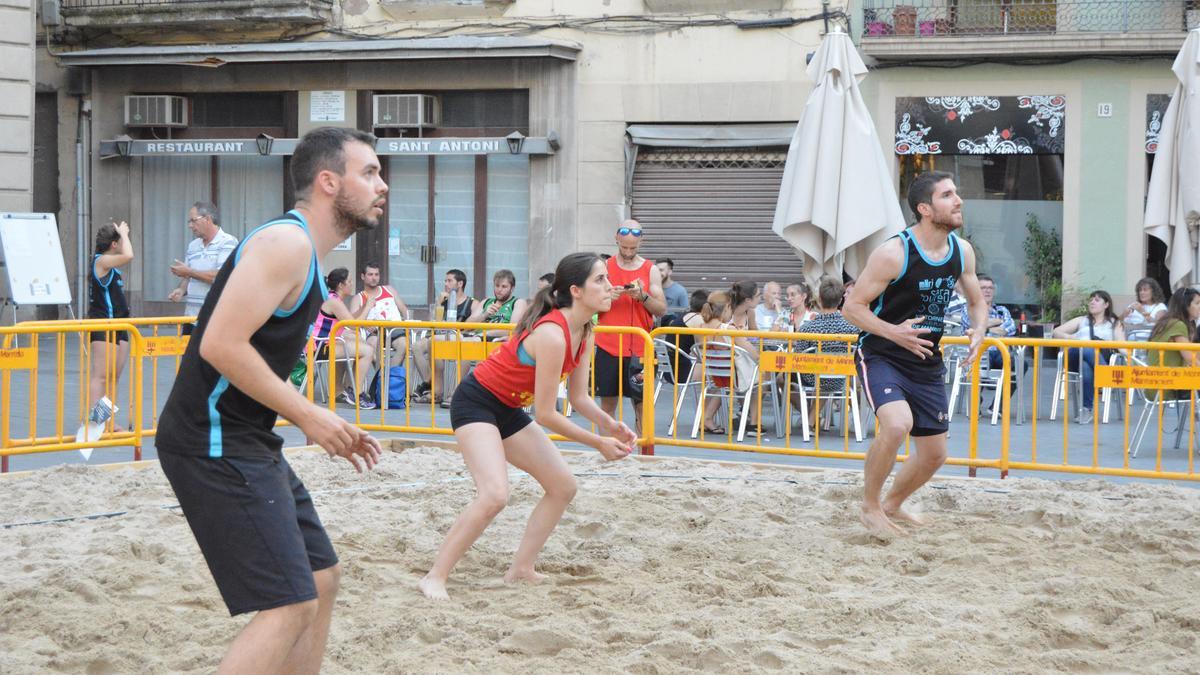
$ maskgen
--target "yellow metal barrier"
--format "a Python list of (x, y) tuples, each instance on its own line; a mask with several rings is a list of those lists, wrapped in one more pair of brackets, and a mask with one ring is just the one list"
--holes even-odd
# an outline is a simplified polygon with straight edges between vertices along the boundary
[[(978, 363), (960, 379), (970, 407), (965, 440), (951, 439), (949, 464), (978, 469), (1042, 471), (1196, 481), (1196, 390), (1200, 389), (1200, 368), (1168, 368), (1146, 363), (1145, 350), (1199, 352), (1200, 345), (1187, 344), (1010, 338), (988, 338), (984, 346), (998, 348), (1003, 367), (983, 377)], [(865, 456), (869, 423), (854, 433), (855, 407), (865, 417), (871, 413), (858, 399), (857, 375), (849, 354), (856, 336), (662, 328), (649, 334), (634, 328), (597, 327), (599, 331), (642, 342), (643, 386), (641, 446), (652, 453), (655, 444), (861, 461)], [(159, 395), (159, 358), (175, 359), (175, 370), (188, 341), (181, 331), (191, 316), (142, 319), (28, 322), (0, 330), (0, 384), (4, 400), (0, 431), (0, 470), (8, 470), (8, 456), (91, 447), (133, 446), (137, 458), (144, 438), (155, 434)], [(376, 419), (355, 404), (354, 421), (368, 430), (450, 435), (449, 417), (430, 399), (427, 415), (414, 416), (412, 365), (415, 346), (439, 368), (451, 363), (456, 380), (502, 343), (481, 341), (473, 332), (513, 329), (511, 325), (434, 322), (339, 322), (333, 330), (346, 329), (344, 343), (355, 352), (366, 348), (373, 354), (367, 373), (386, 363), (378, 377), (386, 400), (390, 365), (406, 366), (403, 420), (381, 408)], [(90, 332), (129, 331), (131, 343), (127, 392), (119, 395), (125, 418), (134, 423), (129, 431), (111, 431), (95, 444), (75, 443), (73, 431), (89, 412)], [(1048, 349), (1080, 349), (1095, 355), (1094, 420), (1075, 431), (1066, 413), (1080, 394), (1073, 376), (1057, 373), (1064, 386), (1052, 386), (1056, 373), (1046, 374), (1042, 357)], [(704, 407), (717, 397), (726, 408), (741, 410), (744, 420), (757, 419), (764, 432), (745, 439), (732, 423), (716, 438), (703, 424)], [(979, 422), (981, 379), (999, 390), (998, 429)], [(733, 366), (729, 341), (750, 338), (761, 349), (748, 360), (750, 376)], [(53, 335), (53, 392), (39, 386), (39, 349)], [(841, 433), (830, 438), (819, 421), (832, 405), (842, 409)], [(78, 395), (70, 390), (70, 336), (78, 338)], [(335, 407), (340, 363), (334, 358), (328, 365), (328, 406)], [(954, 368), (953, 350), (965, 351), (966, 337), (944, 337), (948, 368)], [(305, 357), (307, 396), (314, 398), (314, 350), (311, 343)], [(818, 421), (814, 434), (792, 428), (795, 414)], [(707, 391), (709, 374), (724, 368), (726, 387)], [(1139, 457), (1138, 450), (1150, 433), (1156, 435), (1152, 455)], [(678, 430), (690, 409), (695, 437)], [(53, 429), (46, 431), (46, 413), (46, 400), (53, 400)], [(361, 359), (351, 367), (355, 381), (365, 381)], [(1048, 408), (1056, 419), (1060, 407), (1064, 416), (1057, 427), (1046, 423)], [(661, 427), (653, 421), (669, 402), (669, 413)], [(1022, 427), (1017, 444), (1010, 442), (1014, 422)], [(371, 339), (362, 329), (379, 331), (390, 339)], [(810, 354), (797, 347), (800, 340), (816, 345)], [(809, 388), (798, 387), (803, 375), (815, 378)], [(1163, 440), (1176, 433), (1178, 452)], [(699, 346), (694, 353), (685, 348), (689, 338)], [(796, 408), (798, 390), (804, 390), (803, 406)], [(767, 419), (779, 426), (773, 440)], [(1118, 355), (1109, 363), (1101, 348)], [(1173, 399), (1157, 392), (1182, 391)], [(1112, 414), (1123, 417), (1119, 427), (1110, 420)], [(621, 388), (630, 381), (622, 372)], [(1047, 455), (1046, 447), (1062, 448)], [(907, 442), (899, 457), (907, 457)], [(590, 388), (595, 395), (594, 370)]]
[[(412, 367), (415, 358), (432, 359), (430, 371), (432, 377), (448, 362), (454, 365), (454, 381), (460, 381), (467, 373), (472, 363), (482, 360), (503, 344), (497, 341), (482, 341), (478, 334), (484, 331), (513, 330), (513, 324), (418, 321), (397, 322), (355, 320), (336, 322), (329, 335), (340, 336), (347, 352), (358, 353), (365, 348), (372, 350), (374, 364), (397, 365), (391, 354), (391, 343), (402, 340), (404, 353), (400, 360), (405, 367), (404, 420), (402, 424), (391, 423), (387, 419), (383, 401), (378, 402), (379, 421), (364, 422), (364, 410), (355, 402), (355, 423), (366, 430), (448, 435), (452, 434), (448, 414), (439, 414), (438, 405), (432, 395), (428, 402), (416, 404), (413, 400)], [(642, 360), (645, 383), (650, 385), (655, 368), (654, 355), (649, 334), (637, 328), (597, 326), (596, 332), (622, 335), (621, 346), (626, 335), (631, 340), (640, 340), (644, 346)], [(332, 410), (336, 408), (335, 392), (339, 361), (347, 359), (328, 359), (329, 396), (327, 403)], [(414, 424), (412, 413), (413, 405), (429, 405), (429, 425)], [(653, 425), (648, 423), (642, 431), (639, 442), (647, 453), (653, 453)], [(644, 421), (654, 420), (653, 401), (644, 395), (642, 413)], [(383, 385), (388, 379), (386, 368), (381, 373), (380, 399), (388, 399), (388, 393)], [(351, 375), (355, 383), (363, 380), (359, 367), (361, 360), (355, 360)], [(310, 348), (307, 372), (312, 377), (314, 362)], [(626, 377), (622, 371), (619, 378), (619, 388), (623, 396)], [(617, 419), (624, 421), (624, 405), (617, 408)], [(590, 389), (594, 397), (594, 361), (590, 378)], [(568, 402), (564, 401), (564, 413), (569, 412)], [(364, 330), (375, 332), (373, 336), (364, 335)], [(384, 335), (388, 339), (378, 340), (376, 335)], [(421, 354), (414, 357), (413, 350), (419, 350)], [(553, 434), (555, 440), (565, 440)]]
[[(150, 359), (150, 366), (145, 373), (149, 378), (148, 394), (150, 398), (149, 415), (145, 417), (145, 427), (141, 430), (145, 436), (154, 437), (157, 427), (157, 414), (164, 404), (171, 388), (165, 387), (161, 392), (159, 387), (160, 369), (160, 359), (169, 358), (175, 361), (170, 366), (172, 373), (177, 372), (189, 339), (184, 333), (184, 327), (195, 323), (195, 317), (183, 316), (165, 317), (142, 317), (119, 319), (51, 320), (21, 322), (18, 326), (62, 326), (73, 324), (87, 327), (87, 331), (78, 328), (80, 334), (95, 331), (98, 327), (116, 323), (138, 326), (143, 338), (143, 345), (138, 352), (131, 347), (131, 355)], [(90, 363), (90, 351), (82, 347), (79, 352), (80, 372), (86, 372)], [(81, 345), (88, 347), (87, 341), (81, 339)], [(87, 402), (81, 400), (81, 407)]]
[[(869, 413), (869, 407), (858, 400), (860, 387), (851, 354), (857, 335), (808, 334), (779, 332), (697, 329), (664, 326), (650, 333), (652, 338), (663, 341), (675, 374), (690, 373), (685, 382), (671, 381), (672, 420), (666, 435), (656, 435), (654, 442), (687, 447), (783, 455), (862, 460), (866, 454), (866, 435), (856, 430), (854, 441), (862, 450), (851, 450), (851, 429), (861, 424), (855, 412)], [(743, 423), (751, 410), (763, 431), (748, 441), (729, 423), (721, 440), (709, 439), (700, 420), (710, 389), (721, 391), (722, 401), (732, 409), (740, 397)], [(969, 439), (964, 456), (949, 456), (950, 464), (1007, 471), (1006, 461), (1008, 428), (1006, 419), (1000, 444), (993, 456), (980, 457), (977, 451), (977, 415), (969, 420)], [(729, 343), (736, 345), (739, 338), (752, 340), (759, 352), (751, 364), (751, 381), (739, 392), (737, 366), (729, 368)], [(822, 406), (840, 405), (843, 419), (839, 449), (822, 448), (821, 419)], [(808, 446), (808, 429), (801, 427), (801, 443), (797, 444), (792, 427), (794, 397), (807, 404), (808, 397), (813, 398), (813, 414), (802, 408), (798, 411), (803, 425), (811, 418), (817, 421), (812, 446)], [(681, 438), (679, 432), (683, 399), (693, 387), (697, 390), (693, 437)], [(763, 421), (764, 407), (770, 407), (776, 422), (776, 442), (771, 442)], [(942, 345), (967, 345), (965, 337), (945, 337)], [(720, 374), (715, 382), (708, 372), (715, 353)], [(799, 375), (812, 375), (812, 386), (798, 386)], [(821, 393), (822, 386), (841, 390), (832, 396)], [(694, 339), (695, 348), (685, 349), (685, 336)], [(805, 353), (796, 343), (812, 344), (811, 353)], [(978, 377), (973, 386), (973, 401), (978, 401)], [(695, 362), (690, 369), (679, 368), (694, 357)], [(907, 458), (907, 441), (899, 459)], [(999, 346), (999, 342), (989, 338), (985, 343)]]
[[(9, 456), (90, 448), (133, 446), (135, 460), (140, 459), (143, 438), (142, 367), (141, 353), (146, 345), (134, 323), (110, 321), (103, 322), (67, 321), (0, 328), (3, 345), (0, 360), (0, 471), (7, 471)], [(92, 404), (89, 400), (87, 358), (82, 359), (78, 394), (80, 414), (71, 421), (67, 415), (67, 379), (65, 375), (65, 358), (68, 336), (78, 334), (81, 354), (85, 352), (84, 341), (90, 332), (127, 331), (130, 340), (129, 397), (125, 400), (131, 427), (128, 431), (115, 431), (116, 416), (109, 420), (107, 432), (100, 440), (93, 442), (76, 442), (74, 430), (84, 423)], [(50, 435), (38, 435), (39, 358), (42, 336), (55, 336), (54, 425)], [(24, 390), (27, 416), (24, 435), (14, 437), (13, 420), (14, 405), (13, 370), (27, 373)], [(18, 336), (29, 336), (29, 347), (10, 347)], [(105, 371), (110, 374), (115, 370), (115, 362), (105, 364)], [(113, 390), (114, 400), (121, 400)]]
[[(1168, 368), (1146, 363), (1146, 349), (1153, 353), (1177, 351), (1200, 352), (1200, 344), (1061, 339), (1004, 338), (1001, 342), (1021, 357), (1017, 360), (1020, 412), (1031, 411), (1027, 442), (1019, 443), (1010, 461), (1011, 469), (1158, 479), (1200, 480), (1195, 468), (1195, 446), (1196, 390), (1200, 388), (1200, 368)], [(1072, 384), (1080, 377), (1068, 368), (1071, 360), (1067, 351), (1079, 350), (1082, 359), (1094, 362), (1092, 421), (1082, 428), (1086, 441), (1080, 448), (1079, 435), (1070, 433), (1075, 424), (1067, 414), (1082, 391), (1082, 384)], [(1061, 429), (1052, 436), (1042, 433), (1047, 423), (1042, 420), (1045, 405), (1040, 394), (1045, 385), (1043, 357), (1047, 349), (1060, 350), (1050, 390), (1050, 420), (1062, 412)], [(1186, 450), (1171, 458), (1163, 448), (1165, 411), (1177, 412), (1177, 439), (1186, 431), (1188, 436)], [(1137, 459), (1138, 446), (1152, 423), (1157, 433), (1153, 461)], [(1061, 440), (1061, 452), (1048, 461), (1044, 446), (1055, 437)], [(1119, 437), (1111, 425), (1114, 412), (1123, 418)], [(1131, 434), (1130, 423), (1136, 413), (1141, 427)], [(1181, 392), (1173, 404), (1165, 394), (1173, 390)], [(1025, 357), (1032, 356), (1032, 373), (1026, 373)], [(1032, 395), (1025, 395), (1024, 389), (1032, 389)], [(1006, 405), (1005, 417), (1012, 413)]]

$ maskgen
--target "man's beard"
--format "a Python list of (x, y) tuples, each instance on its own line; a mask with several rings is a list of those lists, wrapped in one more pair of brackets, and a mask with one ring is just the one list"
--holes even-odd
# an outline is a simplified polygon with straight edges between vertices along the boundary
[[(947, 232), (952, 232), (962, 227), (962, 222), (955, 222), (955, 216), (953, 212), (946, 213), (944, 217), (940, 217), (935, 211), (931, 218), (931, 223), (934, 225)], [(959, 214), (961, 220), (961, 210)]]
[(626, 263), (630, 263), (635, 262), (639, 254), (635, 252), (631, 255), (627, 256), (624, 252), (618, 251), (618, 257), (620, 261)]
[(366, 215), (374, 206), (374, 202), (366, 209), (366, 213), (355, 213), (349, 199), (339, 191), (334, 203), (334, 227), (339, 236), (345, 239), (360, 231), (375, 229), (378, 224), (378, 219)]

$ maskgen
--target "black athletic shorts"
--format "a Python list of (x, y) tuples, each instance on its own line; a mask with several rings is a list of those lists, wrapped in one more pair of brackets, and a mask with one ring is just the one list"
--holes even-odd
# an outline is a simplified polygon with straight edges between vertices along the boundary
[(882, 356), (869, 354), (860, 348), (856, 355), (856, 366), (870, 404), (876, 412), (881, 406), (894, 401), (907, 401), (912, 414), (913, 424), (910, 434), (915, 437), (936, 435), (948, 432), (948, 402), (943, 378), (944, 366), (917, 369), (906, 367)]
[(315, 510), (310, 495), (281, 454), (274, 457), (236, 457), (212, 458), (159, 451), (160, 464), (174, 491), (224, 601), (231, 615), (271, 609), (318, 598), (313, 572), (334, 566), (339, 560)]
[(497, 427), (502, 439), (512, 436), (534, 422), (522, 408), (514, 408), (505, 404), (478, 382), (473, 373), (469, 373), (454, 391), (450, 407), (451, 426), (455, 430), (470, 423), (486, 423)]
[[(633, 376), (642, 372), (641, 360), (630, 357), (615, 357), (597, 346), (594, 356), (595, 397), (615, 397), (619, 395), (630, 399), (636, 404), (642, 401), (643, 386), (639, 383), (631, 384), (631, 367)], [(618, 384), (621, 385), (618, 393)]]
[(129, 336), (127, 331), (121, 330), (117, 331), (94, 331), (89, 333), (89, 342), (109, 342), (115, 344), (122, 342), (129, 342)]

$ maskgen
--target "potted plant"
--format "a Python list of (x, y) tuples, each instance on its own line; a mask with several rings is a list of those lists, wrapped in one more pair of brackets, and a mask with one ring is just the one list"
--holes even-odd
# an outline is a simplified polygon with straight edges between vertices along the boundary
[[(1023, 244), (1026, 261), (1026, 272), (1037, 293), (1039, 313), (1036, 323), (1041, 325), (1030, 326), (1030, 335), (1040, 337), (1049, 335), (1056, 324), (1061, 322), (1061, 308), (1063, 290), (1062, 279), (1062, 250), (1061, 239), (1058, 233), (1051, 229), (1042, 227), (1036, 214), (1028, 213), (1026, 224), (1026, 234)], [(1046, 349), (1047, 357), (1054, 358), (1057, 350)], [(1037, 335), (1040, 329), (1041, 335)]]

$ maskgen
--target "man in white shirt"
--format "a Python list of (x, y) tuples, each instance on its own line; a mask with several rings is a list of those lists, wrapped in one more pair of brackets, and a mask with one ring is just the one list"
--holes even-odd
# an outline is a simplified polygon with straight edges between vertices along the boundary
[[(348, 309), (353, 315), (369, 299), (375, 302), (364, 318), (369, 321), (402, 321), (410, 318), (409, 309), (393, 287), (381, 283), (381, 267), (379, 263), (372, 261), (365, 263), (360, 276), (364, 289), (353, 296)], [(391, 346), (393, 350), (391, 361), (393, 365), (404, 363), (406, 344), (406, 332), (397, 330), (393, 333)], [(372, 328), (364, 330), (371, 349), (376, 349), (377, 341), (375, 337), (378, 329)]]
[(755, 309), (755, 322), (758, 330), (777, 330), (781, 328), (780, 319), (783, 314), (780, 298), (780, 285), (774, 281), (769, 281), (763, 286), (762, 301)]
[[(179, 286), (168, 295), (168, 299), (173, 302), (185, 301), (185, 314), (189, 316), (198, 315), (216, 275), (238, 243), (237, 238), (222, 230), (219, 225), (220, 217), (217, 207), (209, 202), (196, 202), (188, 211), (187, 227), (197, 237), (188, 244), (184, 262), (175, 259), (170, 268), (172, 273), (181, 279)], [(183, 334), (190, 334), (192, 325), (183, 326)]]

